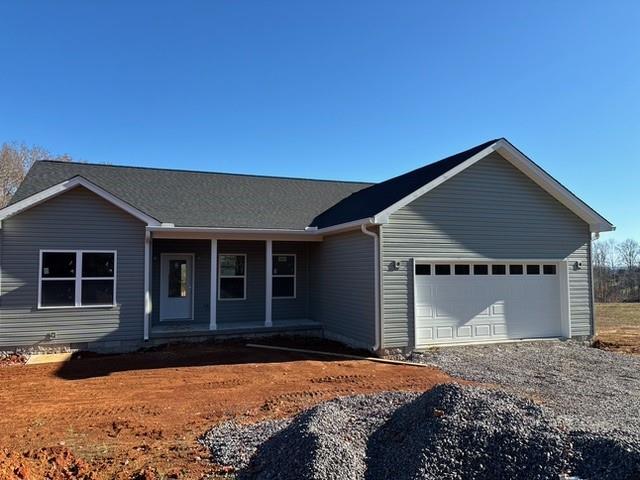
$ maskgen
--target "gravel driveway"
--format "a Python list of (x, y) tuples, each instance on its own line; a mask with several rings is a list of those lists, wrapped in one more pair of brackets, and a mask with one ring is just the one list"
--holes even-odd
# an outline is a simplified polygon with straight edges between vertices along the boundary
[(422, 353), (414, 353), (410, 360), (436, 365), (450, 374), (471, 380), (498, 385), (513, 392), (523, 394), (540, 401), (561, 416), (572, 428), (593, 431), (607, 431), (618, 430), (634, 435), (640, 435), (640, 358), (601, 350), (572, 342), (551, 341), (442, 348)]
[(456, 376), (498, 386), (489, 388), (443, 384), (423, 393), (394, 392), (338, 398), (318, 405), (290, 419), (270, 421), (247, 426), (229, 422), (217, 425), (199, 439), (217, 462), (234, 467), (238, 472), (237, 479), (286, 480), (298, 479), (323, 480), (338, 478), (354, 480), (377, 480), (390, 478), (413, 480), (482, 478), (487, 479), (522, 478), (542, 480), (557, 479), (565, 472), (587, 480), (628, 480), (640, 478), (640, 359), (590, 348), (573, 342), (538, 342), (484, 346), (450, 347), (412, 355), (411, 360), (435, 365)]

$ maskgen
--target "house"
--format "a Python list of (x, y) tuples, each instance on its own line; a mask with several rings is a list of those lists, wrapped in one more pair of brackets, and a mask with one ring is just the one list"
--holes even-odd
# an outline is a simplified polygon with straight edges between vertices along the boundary
[(594, 332), (590, 247), (592, 236), (615, 227), (503, 138), (491, 141), (397, 177), (375, 184), (42, 161), (34, 165), (9, 205), (0, 211), (0, 350), (27, 347), (122, 351), (173, 340), (199, 339), (215, 336), (302, 332), (321, 335), (381, 353), (446, 344), (554, 337), (590, 337)]

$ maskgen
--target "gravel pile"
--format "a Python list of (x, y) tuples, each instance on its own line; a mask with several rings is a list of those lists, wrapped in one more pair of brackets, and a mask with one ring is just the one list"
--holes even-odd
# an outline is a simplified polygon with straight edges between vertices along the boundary
[(376, 395), (360, 395), (334, 399), (312, 408), (287, 421), (270, 421), (244, 427), (233, 423), (225, 423), (211, 430), (201, 439), (201, 443), (210, 448), (215, 462), (232, 466), (239, 470), (238, 479), (363, 479), (366, 468), (366, 449), (368, 436), (384, 423), (397, 408), (415, 399), (419, 394), (394, 392), (387, 392)]
[(494, 479), (526, 478), (530, 480), (556, 478), (569, 469), (567, 454), (569, 437), (556, 420), (533, 402), (516, 397), (501, 391), (459, 386), (440, 386), (426, 393), (417, 400), (397, 410), (388, 422), (371, 437), (368, 455), (371, 460), (369, 465), (370, 479), (467, 479), (471, 478)]
[(317, 406), (287, 421), (267, 422), (249, 427), (227, 422), (211, 430), (200, 441), (211, 449), (215, 462), (237, 467), (239, 479), (357, 479), (361, 480), (404, 479), (502, 479), (507, 478), (558, 479), (561, 473), (575, 472), (582, 478), (614, 479), (635, 478), (640, 474), (640, 448), (633, 442), (586, 431), (572, 432), (552, 413), (528, 400), (500, 391), (452, 384), (439, 386), (421, 395), (406, 393), (388, 393), (339, 398)]
[(640, 479), (640, 441), (638, 437), (621, 435), (620, 432), (606, 433), (600, 432), (596, 433), (588, 431), (575, 431), (570, 434), (575, 457), (573, 464), (573, 470), (577, 477), (588, 479)]
[(436, 365), (452, 375), (470, 380), (498, 385), (509, 391), (538, 399), (560, 416), (571, 428), (616, 435), (620, 432), (620, 436), (640, 436), (640, 358), (605, 351), (572, 342), (529, 342), (521, 343), (443, 348), (422, 353), (414, 353), (409, 360)]
[(209, 449), (218, 464), (225, 466), (232, 466), (236, 469), (243, 469), (247, 467), (251, 458), (255, 455), (257, 449), (260, 445), (285, 428), (291, 423), (292, 419), (271, 420), (249, 425), (242, 425), (232, 421), (221, 423), (202, 437), (199, 442)]

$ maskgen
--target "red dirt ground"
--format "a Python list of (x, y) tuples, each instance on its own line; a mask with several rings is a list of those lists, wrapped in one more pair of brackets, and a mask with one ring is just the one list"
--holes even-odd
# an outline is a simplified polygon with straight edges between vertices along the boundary
[(86, 358), (59, 364), (9, 366), (0, 369), (0, 479), (126, 479), (197, 478), (222, 471), (195, 440), (218, 421), (230, 418), (243, 422), (254, 422), (262, 419), (288, 416), (314, 404), (337, 396), (391, 390), (425, 391), (438, 383), (451, 381), (450, 377), (436, 369), (394, 365), (355, 360), (344, 360), (246, 348), (240, 345), (199, 344), (177, 346), (153, 352)]

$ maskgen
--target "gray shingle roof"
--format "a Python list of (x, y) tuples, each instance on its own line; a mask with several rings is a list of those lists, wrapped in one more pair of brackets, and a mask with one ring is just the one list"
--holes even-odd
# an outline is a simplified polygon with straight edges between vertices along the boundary
[(213, 173), (49, 161), (40, 161), (34, 165), (12, 200), (13, 203), (76, 176), (83, 177), (136, 208), (161, 222), (172, 223), (177, 226), (247, 228), (304, 229), (319, 214), (352, 193), (370, 185), (366, 183), (343, 182)]
[(377, 184), (216, 173), (50, 161), (40, 161), (33, 166), (12, 200), (11, 204), (74, 177), (80, 176), (99, 186), (139, 210), (161, 222), (191, 227), (265, 228), (302, 230), (308, 226), (326, 227), (373, 216), (464, 161), (496, 141), (492, 140), (466, 151)]

